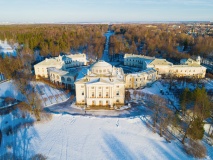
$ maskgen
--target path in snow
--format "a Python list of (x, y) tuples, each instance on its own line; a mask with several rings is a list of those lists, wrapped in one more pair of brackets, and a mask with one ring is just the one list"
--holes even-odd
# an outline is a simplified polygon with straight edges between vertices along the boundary
[(110, 31), (108, 31), (105, 33), (106, 41), (104, 50), (101, 60), (103, 60), (107, 62), (111, 61), (109, 59), (109, 43), (110, 35), (111, 37), (114, 33)]

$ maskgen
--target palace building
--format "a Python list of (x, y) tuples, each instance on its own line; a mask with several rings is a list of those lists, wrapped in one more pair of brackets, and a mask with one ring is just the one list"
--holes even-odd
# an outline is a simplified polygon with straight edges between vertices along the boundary
[(80, 79), (75, 82), (76, 98), (76, 104), (79, 105), (86, 105), (87, 107), (94, 106), (107, 106), (110, 108), (112, 108), (117, 105), (124, 105), (125, 95), (125, 75), (122, 68), (117, 68), (106, 62), (100, 60), (91, 66), (86, 75), (81, 79)]
[(140, 55), (129, 54), (125, 54), (124, 59), (124, 65), (139, 67), (139, 68), (144, 69), (152, 68), (156, 70), (158, 75), (165, 76), (172, 76), (179, 77), (200, 78), (204, 78), (206, 73), (206, 68), (204, 67), (200, 64), (201, 60), (198, 56), (196, 60), (190, 59), (183, 59), (180, 61), (180, 65), (172, 65), (174, 64), (170, 62), (165, 59), (162, 59), (151, 57)]
[(87, 64), (86, 55), (84, 54), (72, 54), (68, 55), (64, 55), (62, 56), (60, 55), (57, 57), (52, 58), (48, 59), (47, 58), (43, 61), (35, 65), (34, 66), (35, 74), (36, 78), (39, 78), (39, 76), (45, 78), (49, 78), (48, 69), (53, 67), (60, 70), (66, 70), (72, 67), (82, 66)]
[(73, 70), (71, 67), (77, 66), (81, 66), (86, 65), (86, 54), (78, 54), (76, 55), (60, 56), (42, 61), (34, 66), (37, 79), (40, 76), (47, 78), (52, 82), (58, 84), (63, 85), (67, 88), (74, 89), (75, 87), (76, 97), (76, 105), (85, 107), (90, 108), (97, 106), (106, 107), (110, 109), (114, 109), (115, 107), (125, 105), (125, 89), (133, 89), (140, 88), (153, 83), (162, 76), (167, 75), (178, 77), (202, 78), (205, 77), (206, 68), (200, 65), (200, 56), (196, 60), (190, 59), (183, 59), (180, 61), (180, 65), (174, 65), (170, 62), (165, 59), (160, 59), (152, 57), (143, 56), (139, 55), (125, 54), (124, 59), (124, 65), (126, 65), (141, 68), (141, 71), (136, 73), (131, 73), (125, 74), (122, 68), (116, 67), (102, 60), (100, 60), (91, 65), (89, 69), (79, 72), (77, 70)]
[(148, 84), (150, 84), (157, 80), (157, 73), (155, 69), (149, 68), (140, 72), (127, 74), (125, 80), (125, 87), (128, 88), (134, 88), (132, 89), (143, 87), (147, 85)]

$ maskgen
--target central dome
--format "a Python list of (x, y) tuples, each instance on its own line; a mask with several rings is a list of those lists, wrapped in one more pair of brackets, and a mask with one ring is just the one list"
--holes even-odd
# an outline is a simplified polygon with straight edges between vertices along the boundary
[(112, 65), (102, 60), (99, 60), (99, 61), (95, 63), (92, 67), (92, 68), (95, 67), (112, 67)]
[(94, 64), (91, 68), (90, 70), (94, 73), (99, 74), (105, 74), (111, 72), (112, 72), (112, 65), (102, 60), (100, 60)]

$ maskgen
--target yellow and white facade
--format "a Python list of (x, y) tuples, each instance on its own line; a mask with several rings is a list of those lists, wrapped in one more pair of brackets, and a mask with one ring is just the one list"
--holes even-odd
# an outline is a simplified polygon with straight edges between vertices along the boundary
[(92, 65), (91, 67), (83, 78), (75, 82), (76, 98), (76, 104), (79, 105), (84, 105), (88, 107), (93, 106), (107, 106), (110, 108), (112, 108), (117, 105), (124, 105), (125, 95), (125, 76), (122, 68), (117, 68), (106, 62), (101, 60)]
[(180, 65), (172, 65), (174, 64), (170, 62), (165, 59), (161, 59), (152, 57), (146, 57), (148, 56), (129, 54), (125, 54), (124, 59), (124, 65), (133, 66), (134, 66), (138, 67), (142, 69), (152, 68), (156, 70), (157, 71), (157, 75), (161, 75), (165, 76), (169, 75), (177, 77), (181, 77), (198, 78), (204, 78), (206, 73), (206, 68), (204, 67), (200, 64), (201, 60), (198, 56), (196, 60), (190, 59), (183, 59), (180, 61)]
[(60, 55), (57, 57), (52, 58), (48, 59), (47, 58), (43, 61), (35, 65), (34, 66), (35, 74), (36, 78), (40, 78), (38, 77), (40, 76), (44, 78), (49, 78), (48, 72), (48, 68), (49, 68), (53, 67), (57, 69), (61, 69), (65, 70), (71, 67), (73, 67), (82, 66), (87, 64), (86, 55), (87, 54), (71, 54), (69, 55), (64, 55), (62, 56)]

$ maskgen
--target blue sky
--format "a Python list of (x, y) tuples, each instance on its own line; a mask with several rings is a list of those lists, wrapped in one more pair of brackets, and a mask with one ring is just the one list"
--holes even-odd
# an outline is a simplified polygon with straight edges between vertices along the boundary
[(117, 22), (140, 21), (198, 21), (202, 20), (213, 21), (213, 0), (0, 0), (0, 22), (16, 22), (20, 23), (31, 22)]

